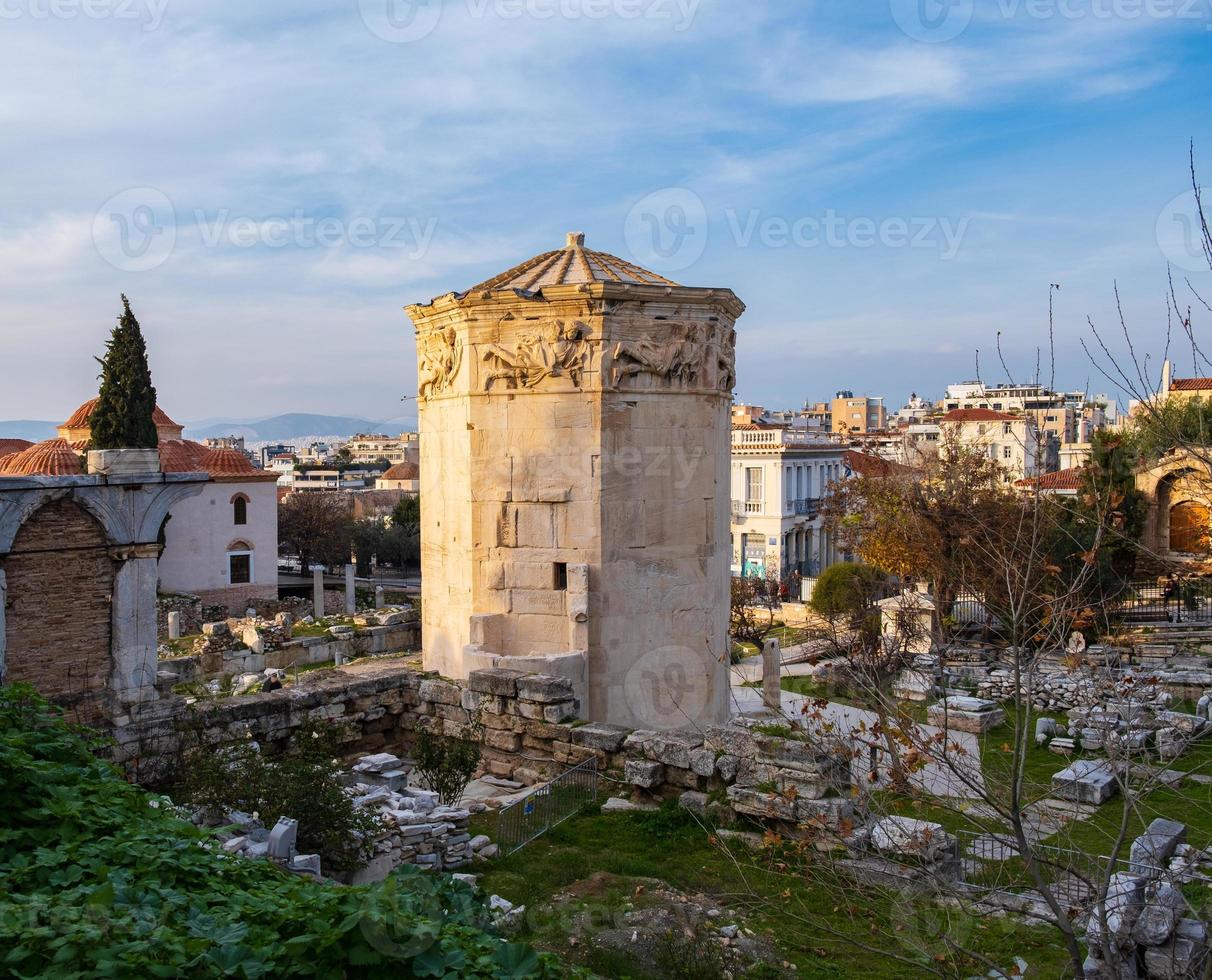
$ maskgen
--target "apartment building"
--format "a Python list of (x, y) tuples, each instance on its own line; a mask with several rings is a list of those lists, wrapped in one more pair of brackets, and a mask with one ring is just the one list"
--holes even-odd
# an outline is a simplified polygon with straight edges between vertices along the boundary
[(852, 391), (844, 390), (836, 393), (831, 405), (831, 420), (832, 430), (836, 433), (866, 433), (885, 429), (887, 422), (887, 416), (882, 397), (855, 396)]
[(823, 434), (799, 429), (742, 424), (732, 428), (731, 469), (731, 566), (733, 575), (786, 577), (796, 572), (809, 578), (840, 559), (836, 544), (822, 526), (821, 503), (831, 483), (845, 478), (843, 457), (846, 447)]
[(380, 434), (357, 434), (344, 444), (343, 449), (348, 450), (350, 461), (371, 463), (384, 458), (391, 464), (408, 462), (413, 463), (419, 462), (418, 434), (414, 432), (405, 432), (395, 436)]
[(1005, 471), (1004, 482), (1010, 483), (1035, 477), (1047, 471), (1047, 464), (1051, 456), (1050, 447), (1056, 442), (1040, 430), (1032, 414), (1014, 414), (981, 408), (951, 410), (941, 418), (940, 427), (943, 440), (953, 438), (962, 446), (982, 453), (998, 463)]

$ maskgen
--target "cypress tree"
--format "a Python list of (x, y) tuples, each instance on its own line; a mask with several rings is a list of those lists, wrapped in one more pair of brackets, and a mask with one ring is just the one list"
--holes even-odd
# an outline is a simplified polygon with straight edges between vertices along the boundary
[(145, 343), (139, 324), (132, 311), (127, 296), (121, 296), (124, 309), (107, 345), (105, 356), (97, 359), (101, 367), (99, 400), (91, 416), (91, 449), (99, 450), (129, 448), (151, 449), (159, 444), (153, 416), (156, 403), (156, 391), (152, 384)]

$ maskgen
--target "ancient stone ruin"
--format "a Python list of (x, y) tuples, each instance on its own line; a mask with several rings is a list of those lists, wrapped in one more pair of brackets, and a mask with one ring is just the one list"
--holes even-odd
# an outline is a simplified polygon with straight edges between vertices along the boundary
[(471, 289), (407, 307), (417, 331), (422, 517), (423, 642), (426, 667), (458, 679), (481, 667), (513, 667), (561, 675), (572, 680), (585, 719), (654, 729), (722, 721), (727, 717), (729, 406), (734, 380), (734, 322), (745, 307), (729, 289), (686, 288), (605, 253), (587, 250), (580, 234), (571, 234), (563, 248), (537, 256)]

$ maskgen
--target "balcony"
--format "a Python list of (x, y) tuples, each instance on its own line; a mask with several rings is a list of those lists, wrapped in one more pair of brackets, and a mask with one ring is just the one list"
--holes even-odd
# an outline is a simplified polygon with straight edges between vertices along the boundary
[(735, 499), (731, 501), (731, 516), (738, 521), (743, 521), (746, 515), (755, 515), (763, 513), (763, 501), (743, 501)]
[(804, 498), (788, 502), (788, 510), (792, 512), (797, 516), (805, 516), (810, 518), (814, 518), (819, 515), (821, 507), (821, 498)]

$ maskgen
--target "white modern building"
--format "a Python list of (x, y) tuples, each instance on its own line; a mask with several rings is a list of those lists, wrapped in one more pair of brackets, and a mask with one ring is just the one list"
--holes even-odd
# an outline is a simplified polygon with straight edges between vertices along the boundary
[(796, 572), (809, 578), (840, 559), (834, 540), (823, 528), (821, 505), (831, 483), (845, 479), (843, 456), (846, 448), (827, 436), (803, 430), (740, 424), (732, 428), (731, 455), (731, 572), (735, 576), (785, 577)]

